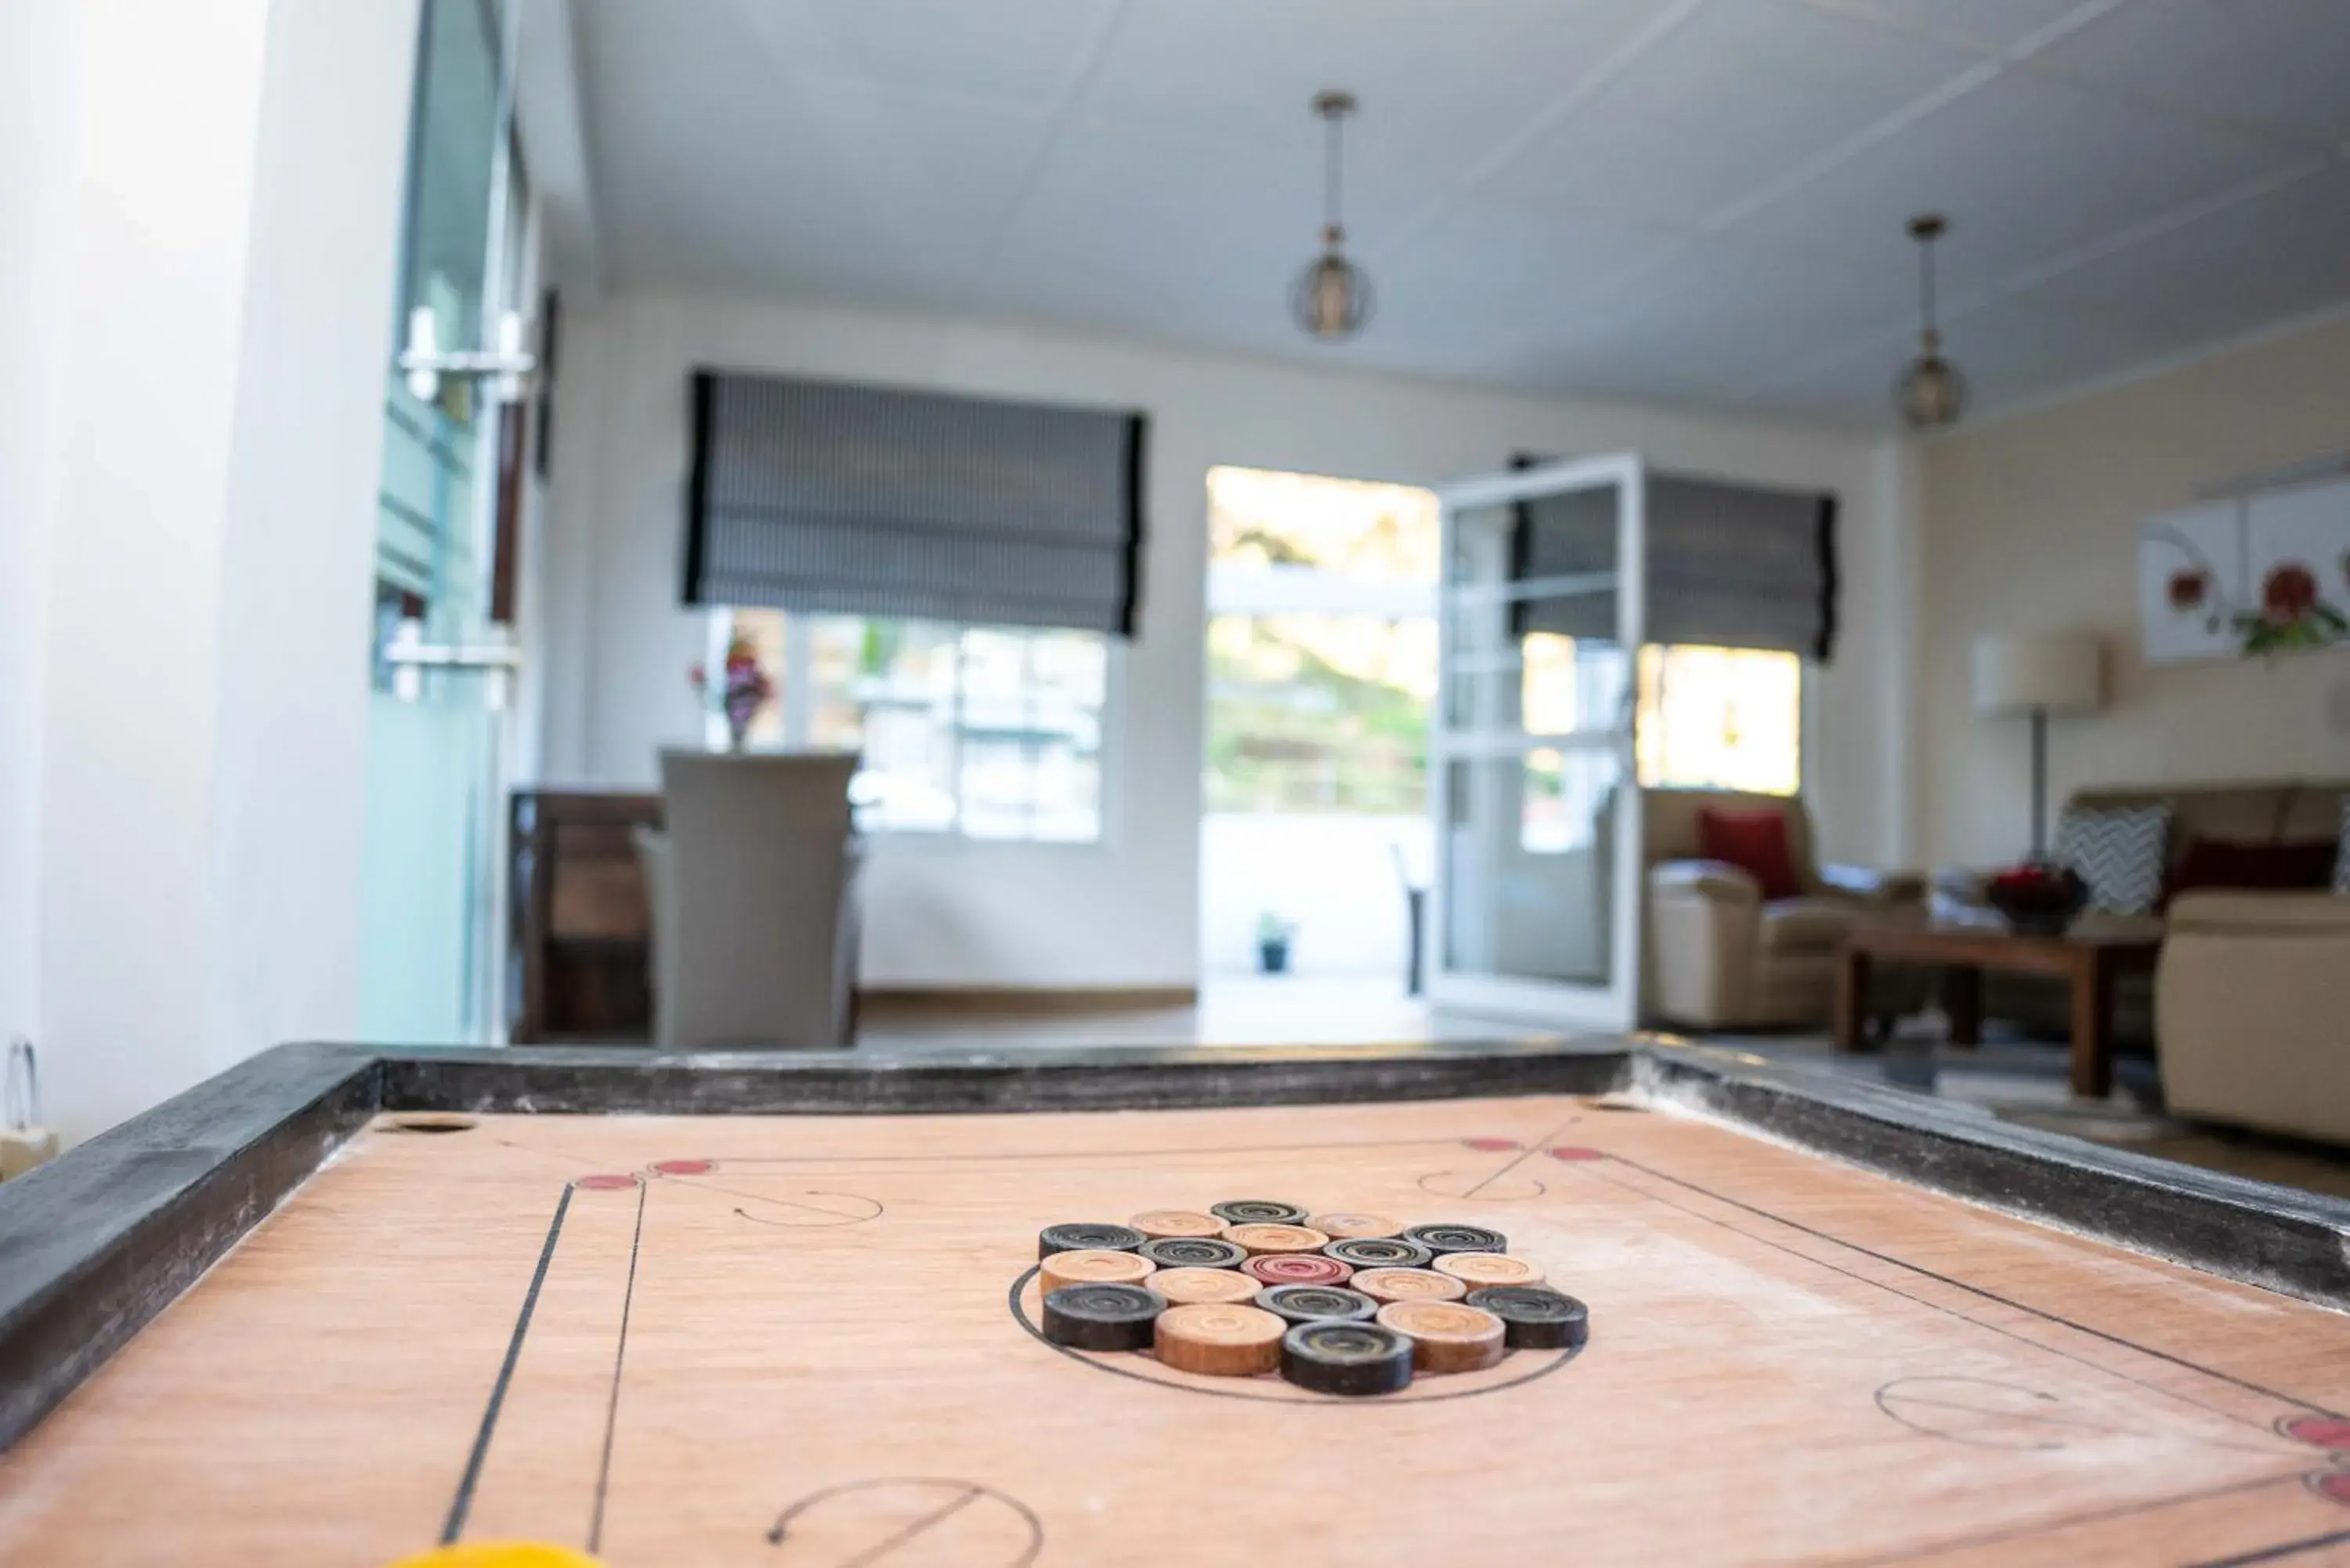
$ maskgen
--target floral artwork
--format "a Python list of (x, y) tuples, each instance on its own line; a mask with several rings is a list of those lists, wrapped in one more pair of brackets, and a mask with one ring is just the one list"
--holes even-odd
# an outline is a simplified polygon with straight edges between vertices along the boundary
[(2148, 521), (2140, 549), (2147, 653), (2154, 660), (2215, 655), (2263, 656), (2319, 649), (2350, 639), (2350, 484), (2325, 484), (2206, 507)]

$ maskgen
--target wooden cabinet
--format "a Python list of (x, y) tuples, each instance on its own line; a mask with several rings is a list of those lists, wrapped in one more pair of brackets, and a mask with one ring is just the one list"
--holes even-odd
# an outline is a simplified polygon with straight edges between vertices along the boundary
[(515, 1044), (648, 1041), (651, 1025), (649, 899), (633, 837), (635, 828), (661, 822), (661, 799), (657, 794), (521, 789), (511, 797), (509, 827), (509, 1038)]

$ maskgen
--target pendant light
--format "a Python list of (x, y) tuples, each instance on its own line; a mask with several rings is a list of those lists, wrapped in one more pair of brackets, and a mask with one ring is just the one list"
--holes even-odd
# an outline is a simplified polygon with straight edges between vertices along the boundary
[(1291, 290), (1291, 309), (1295, 321), (1309, 335), (1333, 342), (1353, 337), (1370, 319), (1374, 292), (1367, 275), (1343, 255), (1344, 230), (1340, 218), (1342, 121), (1358, 107), (1349, 92), (1332, 90), (1320, 93), (1312, 100), (1312, 111), (1326, 124), (1326, 213), (1323, 255), (1302, 270)]
[(1941, 214), (1926, 213), (1909, 220), (1908, 233), (1919, 247), (1922, 326), (1919, 354), (1905, 369), (1896, 386), (1895, 403), (1904, 421), (1913, 431), (1927, 431), (1948, 428), (1963, 415), (1969, 392), (1965, 377), (1940, 354), (1940, 339), (1934, 322), (1933, 245), (1947, 231), (1947, 222)]

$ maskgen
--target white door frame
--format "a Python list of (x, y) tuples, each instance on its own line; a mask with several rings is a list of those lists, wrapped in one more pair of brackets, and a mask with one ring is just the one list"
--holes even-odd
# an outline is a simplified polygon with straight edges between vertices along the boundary
[[(1529, 580), (1500, 588), (1460, 588), (1439, 575), (1439, 687), (1430, 722), (1430, 799), (1437, 853), (1428, 930), (1430, 997), (1435, 1002), (1566, 1029), (1619, 1031), (1632, 1028), (1638, 1012), (1642, 966), (1640, 908), (1642, 814), (1636, 763), (1637, 666), (1645, 627), (1645, 464), (1637, 452), (1556, 462), (1439, 486), (1441, 563), (1451, 564), (1458, 514), (1563, 493), (1613, 486), (1618, 497), (1616, 573)], [(1521, 756), (1536, 750), (1612, 753), (1618, 763), (1609, 892), (1610, 971), (1607, 985), (1590, 985), (1456, 970), (1450, 963), (1452, 885), (1451, 763), (1465, 759)], [(1616, 591), (1617, 645), (1626, 649), (1623, 681), (1609, 724), (1565, 735), (1537, 736), (1495, 722), (1458, 728), (1451, 722), (1451, 696), (1456, 670), (1452, 620), (1463, 606), (1490, 606), (1610, 587)], [(1519, 659), (1501, 659), (1477, 663), (1515, 665)]]

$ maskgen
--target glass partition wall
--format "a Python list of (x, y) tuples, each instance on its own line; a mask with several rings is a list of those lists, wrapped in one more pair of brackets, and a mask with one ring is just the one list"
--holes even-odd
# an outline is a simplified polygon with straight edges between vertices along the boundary
[(1644, 480), (1638, 459), (1620, 457), (1556, 464), (1457, 484), (1442, 492), (1441, 695), (1431, 735), (1438, 869), (1431, 992), (1435, 1002), (1568, 1028), (1629, 1028), (1638, 1004), (1638, 792), (1634, 785), (1634, 659), (1641, 637)]

